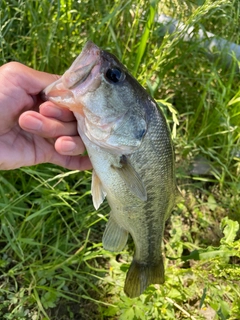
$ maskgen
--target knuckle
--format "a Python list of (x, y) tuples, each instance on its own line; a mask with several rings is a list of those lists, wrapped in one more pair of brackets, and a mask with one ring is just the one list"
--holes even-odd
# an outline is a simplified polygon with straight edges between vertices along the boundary
[(1, 73), (5, 73), (9, 75), (15, 74), (13, 75), (17, 74), (18, 70), (23, 66), (22, 64), (18, 62), (12, 61), (7, 63), (2, 66), (1, 66), (0, 70), (1, 68)]

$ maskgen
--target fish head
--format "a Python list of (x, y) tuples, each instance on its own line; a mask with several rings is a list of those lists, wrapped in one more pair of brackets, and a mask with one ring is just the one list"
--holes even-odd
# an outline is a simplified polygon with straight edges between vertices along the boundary
[(62, 77), (55, 82), (49, 85), (44, 91), (45, 98), (63, 107), (66, 107), (73, 112), (78, 122), (78, 129), (80, 134), (99, 146), (119, 154), (130, 153), (140, 146), (147, 129), (146, 109), (143, 102), (147, 99), (147, 95), (145, 91), (136, 80), (127, 70), (121, 62), (112, 54), (100, 49), (93, 42), (88, 41), (79, 55), (68, 70), (64, 73)]
[(100, 83), (99, 75), (100, 67), (100, 52), (99, 48), (90, 41), (88, 41), (81, 53), (76, 59), (68, 70), (63, 74), (61, 78), (49, 85), (43, 92), (44, 98), (64, 107), (76, 112), (81, 113), (85, 105), (82, 105), (80, 97), (84, 97), (89, 91), (93, 92), (99, 87)]

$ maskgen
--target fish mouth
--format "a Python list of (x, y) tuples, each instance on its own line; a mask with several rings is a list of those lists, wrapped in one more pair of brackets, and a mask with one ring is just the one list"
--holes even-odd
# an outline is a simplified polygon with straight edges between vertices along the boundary
[(84, 47), (80, 55), (76, 59), (68, 70), (64, 73), (62, 77), (45, 88), (42, 93), (43, 100), (49, 100), (59, 105), (64, 106), (70, 108), (77, 103), (77, 96), (83, 95), (87, 92), (96, 90), (100, 84), (100, 79), (101, 51), (92, 41), (88, 41)]

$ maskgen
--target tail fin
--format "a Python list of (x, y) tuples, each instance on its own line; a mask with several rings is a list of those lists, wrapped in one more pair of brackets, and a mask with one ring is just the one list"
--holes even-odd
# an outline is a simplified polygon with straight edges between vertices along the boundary
[(131, 298), (137, 297), (142, 294), (145, 289), (151, 284), (164, 284), (164, 269), (163, 258), (156, 264), (146, 264), (133, 260), (128, 271), (127, 276), (125, 282), (124, 290), (127, 296)]

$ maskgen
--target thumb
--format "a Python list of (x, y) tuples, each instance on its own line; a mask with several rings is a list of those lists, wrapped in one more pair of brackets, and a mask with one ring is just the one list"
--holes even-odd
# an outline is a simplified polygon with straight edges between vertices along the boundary
[(18, 87), (22, 88), (27, 94), (34, 95), (38, 94), (42, 90), (47, 86), (61, 77), (57, 75), (35, 70), (20, 63), (16, 62), (10, 62), (1, 67), (6, 75), (11, 82)]

